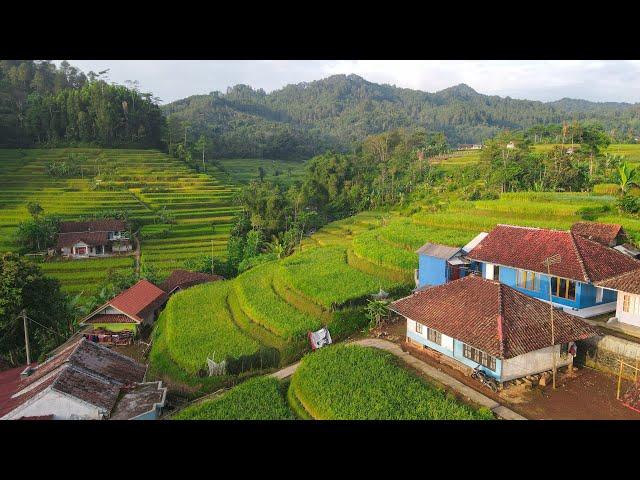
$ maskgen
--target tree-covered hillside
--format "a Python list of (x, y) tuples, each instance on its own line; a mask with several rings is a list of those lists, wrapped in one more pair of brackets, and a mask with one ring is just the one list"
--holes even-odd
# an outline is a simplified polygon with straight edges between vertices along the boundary
[(132, 82), (132, 88), (107, 83), (106, 71), (97, 73), (90, 72), (86, 75), (65, 61), (59, 68), (47, 61), (1, 60), (0, 65), (0, 146), (60, 146), (93, 145), (108, 147), (123, 147), (156, 148), (161, 146), (166, 123), (155, 98), (149, 93), (141, 93)]
[(480, 142), (504, 129), (519, 130), (543, 124), (590, 120), (599, 121), (607, 131), (613, 130), (616, 142), (628, 141), (640, 133), (640, 105), (617, 103), (599, 103), (566, 99), (549, 103), (482, 95), (463, 84), (434, 93), (430, 93), (369, 82), (355, 75), (335, 75), (322, 80), (288, 86), (268, 94), (245, 85), (237, 85), (227, 91), (189, 97), (161, 107), (169, 119), (170, 143), (184, 140), (186, 126), (187, 137), (194, 139), (204, 134), (210, 141), (209, 150), (216, 157), (306, 158), (329, 149), (347, 151), (352, 149), (367, 136), (402, 127), (444, 132), (451, 144)]

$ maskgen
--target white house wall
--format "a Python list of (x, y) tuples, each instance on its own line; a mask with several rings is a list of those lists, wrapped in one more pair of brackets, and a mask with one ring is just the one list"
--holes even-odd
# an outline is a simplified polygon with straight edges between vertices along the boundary
[[(635, 295), (621, 291), (619, 291), (617, 296), (616, 311), (616, 316), (620, 322), (640, 327), (640, 315), (634, 313), (633, 311), (634, 299), (636, 303), (640, 301), (639, 295)], [(626, 312), (623, 311), (623, 304), (625, 295), (630, 296), (630, 310), (632, 311)]]
[[(551, 353), (551, 347), (547, 347), (542, 349), (531, 352), (508, 359), (504, 359), (502, 363), (502, 381), (506, 381), (522, 377), (527, 375), (531, 375), (553, 369), (553, 361)], [(554, 346), (556, 354), (556, 367), (562, 367), (570, 364), (572, 359), (571, 355), (566, 355), (565, 359), (560, 357), (560, 345)]]
[[(407, 319), (407, 332), (412, 332), (416, 336), (424, 340), (425, 343), (429, 342), (427, 335), (427, 327), (423, 325), (423, 333), (421, 334), (415, 331), (416, 323), (414, 320)], [(454, 339), (444, 334), (441, 334), (441, 347), (453, 353), (454, 349)]]
[(23, 405), (6, 415), (3, 419), (17, 419), (24, 416), (40, 416), (53, 415), (55, 420), (84, 419), (101, 419), (102, 417), (97, 408), (68, 396), (49, 388), (38, 395)]

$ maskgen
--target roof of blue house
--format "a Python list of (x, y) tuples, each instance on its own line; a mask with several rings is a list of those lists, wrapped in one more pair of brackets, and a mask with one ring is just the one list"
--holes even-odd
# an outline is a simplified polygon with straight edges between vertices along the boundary
[[(418, 291), (391, 304), (390, 308), (397, 313), (463, 342), (498, 358), (510, 358), (550, 346), (550, 317), (548, 304), (524, 294), (498, 281), (488, 280), (475, 275), (472, 275), (438, 286)], [(594, 336), (598, 333), (579, 318), (561, 311), (554, 311), (555, 344), (561, 344)]]
[(561, 262), (551, 265), (550, 273), (556, 276), (589, 283), (595, 283), (640, 268), (640, 262), (616, 250), (572, 232), (538, 228), (507, 225), (497, 225), (480, 243), (468, 253), (467, 257), (472, 260), (491, 263), (539, 272), (546, 272), (546, 268), (543, 264), (544, 259), (557, 254), (561, 255)]
[(422, 255), (426, 255), (447, 260), (459, 253), (461, 249), (458, 247), (452, 247), (444, 245), (432, 243), (427, 243), (420, 248), (415, 252)]

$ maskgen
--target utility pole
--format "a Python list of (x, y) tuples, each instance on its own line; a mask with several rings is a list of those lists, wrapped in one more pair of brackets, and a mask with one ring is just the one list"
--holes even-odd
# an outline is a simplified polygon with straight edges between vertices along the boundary
[(31, 365), (30, 356), (29, 336), (28, 333), (28, 321), (26, 314), (26, 312), (23, 308), (20, 315), (23, 319), (23, 323), (25, 342), (26, 353), (27, 365)]
[(542, 263), (547, 267), (549, 287), (550, 320), (551, 324), (551, 340), (552, 362), (552, 381), (553, 389), (556, 390), (556, 372), (557, 368), (556, 366), (555, 343), (555, 337), (554, 324), (553, 311), (554, 311), (552, 299), (552, 292), (551, 281), (550, 266), (561, 262), (561, 257), (558, 253), (545, 259)]

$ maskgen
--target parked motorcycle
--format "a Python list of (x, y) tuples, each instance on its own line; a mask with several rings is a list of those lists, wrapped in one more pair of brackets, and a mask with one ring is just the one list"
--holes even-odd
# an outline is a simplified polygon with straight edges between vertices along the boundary
[(498, 392), (498, 384), (496, 380), (490, 376), (485, 373), (479, 366), (476, 366), (471, 374), (471, 378), (479, 380), (481, 383), (489, 388), (494, 392)]

